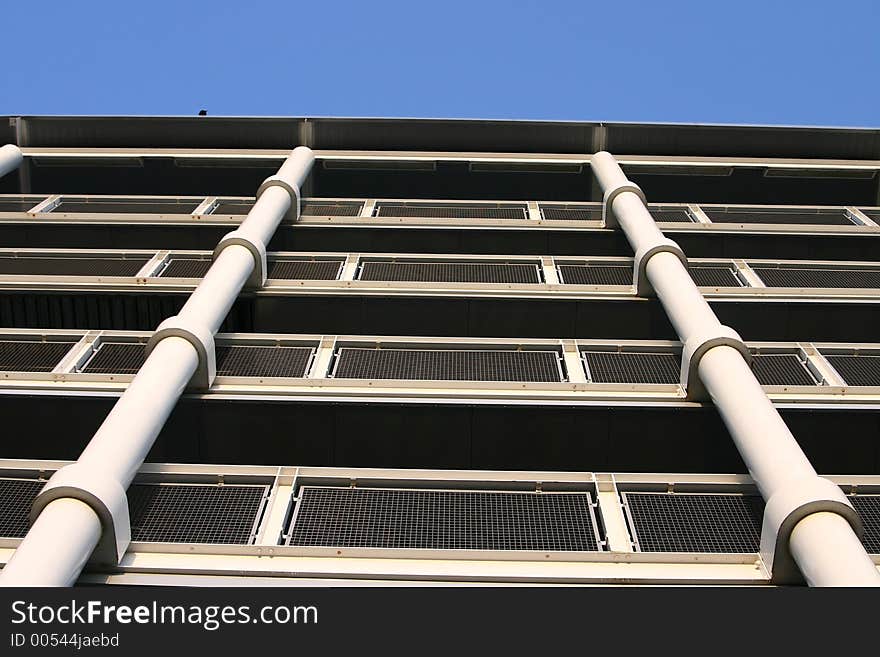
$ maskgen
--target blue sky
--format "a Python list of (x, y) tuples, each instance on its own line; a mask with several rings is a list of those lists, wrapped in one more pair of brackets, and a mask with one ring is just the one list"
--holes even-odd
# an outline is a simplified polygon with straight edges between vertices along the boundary
[(0, 114), (194, 114), (205, 107), (211, 115), (393, 116), (880, 126), (880, 4), (879, 0), (688, 2), (553, 2), (446, 0), (435, 2), (332, 1), (140, 2), (8, 2), (3, 9), (5, 60), (0, 70)]

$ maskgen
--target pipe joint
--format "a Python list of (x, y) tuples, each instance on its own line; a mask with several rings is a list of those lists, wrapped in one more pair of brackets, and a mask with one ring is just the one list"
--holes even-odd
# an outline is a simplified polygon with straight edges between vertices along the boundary
[(656, 296), (646, 271), (649, 260), (658, 253), (673, 253), (680, 261), (686, 270), (688, 266), (688, 260), (681, 248), (674, 241), (664, 237), (653, 244), (642, 247), (635, 254), (633, 274), (634, 273), (633, 285), (638, 296)]
[(131, 540), (131, 535), (128, 500), (125, 489), (120, 482), (108, 476), (103, 468), (77, 462), (63, 467), (52, 476), (34, 501), (30, 513), (30, 521), (32, 525), (46, 506), (53, 501), (64, 498), (78, 499), (88, 505), (99, 518), (101, 525), (101, 536), (89, 562), (102, 565), (117, 565), (121, 560)]
[(289, 208), (284, 218), (295, 222), (301, 214), (301, 196), (299, 186), (295, 183), (291, 182), (281, 175), (276, 174), (265, 179), (258, 189), (256, 195), (257, 200), (268, 189), (275, 186), (283, 188), (289, 194), (291, 201)]
[(215, 261), (224, 249), (231, 245), (238, 245), (247, 248), (251, 253), (254, 259), (254, 267), (245, 284), (247, 289), (258, 289), (264, 286), (268, 272), (266, 247), (260, 239), (250, 236), (243, 229), (238, 229), (226, 234), (214, 249), (213, 257)]
[(198, 354), (198, 366), (188, 385), (190, 389), (203, 390), (210, 388), (216, 376), (216, 359), (214, 339), (212, 331), (207, 327), (182, 318), (178, 314), (162, 321), (147, 343), (146, 350), (147, 357), (161, 340), (170, 337), (178, 337), (187, 340), (195, 349)]
[(686, 340), (683, 348), (680, 377), (682, 388), (686, 391), (688, 400), (705, 401), (709, 399), (709, 395), (699, 375), (698, 370), (701, 358), (711, 349), (720, 346), (728, 346), (736, 349), (747, 363), (751, 363), (752, 355), (737, 332), (731, 328), (723, 325), (718, 326), (692, 336)]
[(647, 205), (647, 200), (645, 194), (638, 185), (628, 180), (604, 191), (603, 198), (603, 226), (607, 228), (617, 227), (619, 223), (616, 216), (613, 211), (613, 203), (617, 196), (623, 193), (634, 193), (639, 197), (643, 204)]
[(816, 476), (789, 481), (771, 495), (767, 502), (764, 513), (761, 538), (761, 557), (771, 575), (771, 582), (775, 584), (792, 584), (803, 583), (803, 578), (791, 552), (790, 543), (792, 531), (801, 520), (814, 513), (829, 512), (842, 516), (849, 524), (857, 537), (861, 537), (863, 530), (862, 521), (842, 490), (830, 480)]

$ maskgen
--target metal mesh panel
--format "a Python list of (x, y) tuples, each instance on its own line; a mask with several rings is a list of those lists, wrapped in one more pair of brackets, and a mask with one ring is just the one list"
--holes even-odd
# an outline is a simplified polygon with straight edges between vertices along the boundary
[(787, 386), (804, 385), (817, 385), (817, 382), (797, 355), (793, 354), (754, 354), (751, 366), (753, 372), (761, 385)]
[(288, 545), (405, 549), (598, 551), (589, 494), (480, 491), (411, 490), (303, 487), (290, 532)]
[(560, 207), (545, 205), (541, 205), (542, 218), (546, 220), (589, 221), (601, 221), (603, 213), (601, 207), (597, 208), (588, 206), (582, 207)]
[(697, 552), (720, 553), (750, 553), (759, 551), (764, 501), (758, 496), (730, 494), (650, 493), (626, 492), (623, 496), (636, 543), (640, 552)]
[(337, 202), (317, 202), (303, 201), (301, 208), (301, 216), (358, 216), (363, 206), (363, 202), (347, 202), (343, 201)]
[(272, 279), (295, 280), (333, 280), (337, 278), (344, 261), (340, 260), (269, 260), (267, 278)]
[(100, 344), (95, 354), (90, 358), (81, 371), (86, 373), (127, 374), (136, 374), (146, 359), (146, 345), (142, 343), (122, 343), (106, 342)]
[(455, 350), (409, 349), (380, 349), (343, 347), (339, 349), (334, 376), (338, 378), (428, 380), (505, 381), (557, 382), (561, 379), (558, 353), (551, 351)]
[(835, 268), (781, 268), (753, 266), (752, 268), (768, 287), (829, 288), (880, 288), (880, 269), (861, 269), (853, 268), (849, 269)]
[(28, 211), (46, 198), (45, 196), (35, 196), (31, 197), (23, 196), (13, 196), (4, 198), (0, 197), (0, 212), (26, 212)]
[(69, 351), (75, 343), (70, 341), (66, 342), (13, 341), (0, 341), (0, 371), (27, 372), (51, 372)]
[(690, 266), (689, 270), (690, 276), (697, 286), (711, 287), (741, 287), (742, 285), (731, 267), (717, 266)]
[(762, 209), (758, 208), (750, 209), (724, 210), (713, 209), (703, 207), (704, 210), (711, 221), (715, 223), (743, 223), (776, 224), (834, 225), (850, 225), (854, 224), (843, 209), (838, 209), (815, 211), (806, 210)]
[(0, 274), (64, 275), (73, 276), (134, 276), (147, 262), (148, 258), (134, 258), (130, 259), (112, 258), (32, 257), (28, 256), (12, 257), (0, 256)]
[(200, 202), (192, 199), (160, 199), (138, 198), (123, 198), (119, 199), (97, 198), (80, 199), (62, 197), (61, 204), (52, 211), (58, 213), (108, 213), (131, 214), (181, 214), (190, 215)]
[(583, 355), (589, 368), (590, 380), (597, 383), (632, 383), (655, 384), (677, 384), (680, 379), (680, 361), (677, 355), (669, 353), (616, 352), (584, 351)]
[(255, 203), (255, 199), (240, 200), (230, 199), (225, 200), (220, 200), (211, 213), (215, 215), (246, 215), (251, 209)]
[(864, 533), (862, 537), (862, 542), (867, 552), (871, 554), (880, 554), (880, 495), (850, 495), (849, 499), (855, 509), (858, 513), (862, 520), (864, 528)]
[(863, 213), (875, 222), (880, 223), (880, 211), (875, 211), (863, 210)]
[(617, 266), (595, 265), (560, 265), (558, 269), (561, 281), (565, 284), (586, 285), (614, 285), (633, 286), (633, 271), (632, 266), (622, 265)]
[(359, 280), (377, 281), (462, 282), (528, 284), (541, 283), (537, 266), (528, 264), (484, 263), (417, 262), (363, 262)]
[(304, 377), (314, 351), (312, 347), (250, 346), (218, 346), (216, 348), (216, 372), (218, 376), (267, 377)]
[(212, 260), (188, 258), (172, 258), (159, 276), (166, 277), (193, 278), (203, 278), (212, 264)]
[(251, 543), (255, 526), (262, 509), (263, 502), (268, 493), (268, 487), (256, 485), (213, 485), (133, 484), (128, 491), (132, 537), (133, 541), (147, 542), (243, 544)]
[(880, 355), (864, 355), (825, 355), (826, 359), (843, 378), (848, 385), (855, 386), (880, 386)]
[(657, 210), (649, 208), (649, 211), (653, 218), (658, 222), (683, 223), (692, 223), (692, 220), (686, 209), (664, 210)]
[(29, 527), (29, 515), (32, 504), (44, 485), (46, 481), (20, 478), (0, 478), (0, 538), (23, 538)]
[(433, 204), (400, 206), (394, 205), (377, 204), (376, 217), (383, 217), (448, 218), (453, 219), (528, 219), (527, 206), (511, 207), (498, 207), (490, 205), (472, 205), (474, 206)]

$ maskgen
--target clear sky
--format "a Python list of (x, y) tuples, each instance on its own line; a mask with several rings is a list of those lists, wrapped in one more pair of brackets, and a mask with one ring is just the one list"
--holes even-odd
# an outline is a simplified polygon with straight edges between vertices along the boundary
[(2, 9), (4, 60), (0, 70), (0, 114), (195, 114), (203, 107), (212, 115), (289, 115), (502, 118), (576, 120), (704, 122), (880, 126), (880, 0), (687, 2), (681, 1), (521, 1), (439, 0), (434, 2), (233, 0), (208, 2), (54, 0), (47, 2), (7, 2)]

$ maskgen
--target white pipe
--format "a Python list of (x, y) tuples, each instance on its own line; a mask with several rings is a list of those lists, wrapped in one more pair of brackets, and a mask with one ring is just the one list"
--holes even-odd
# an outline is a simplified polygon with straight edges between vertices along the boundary
[(880, 573), (843, 517), (835, 513), (827, 512), (817, 512), (809, 515), (796, 524), (790, 536), (789, 547), (805, 579), (810, 586), (825, 587), (852, 587), (877, 586)]
[(180, 318), (193, 319), (204, 323), (214, 334), (218, 331), (239, 293), (254, 267), (255, 263), (252, 253), (245, 247), (234, 244), (223, 249), (178, 314)]
[(8, 144), (0, 147), (0, 177), (4, 176), (8, 173), (18, 168), (24, 159), (21, 151), (16, 145)]
[(41, 586), (69, 586), (73, 584), (89, 558), (101, 535), (101, 524), (99, 518), (89, 505), (79, 500), (70, 498), (61, 498), (48, 503), (1, 572), (3, 587)]

